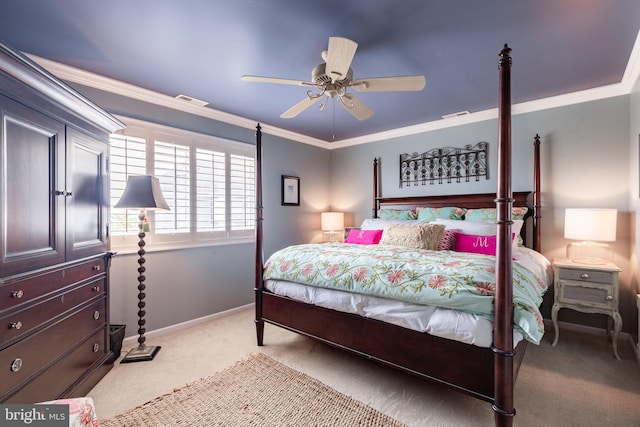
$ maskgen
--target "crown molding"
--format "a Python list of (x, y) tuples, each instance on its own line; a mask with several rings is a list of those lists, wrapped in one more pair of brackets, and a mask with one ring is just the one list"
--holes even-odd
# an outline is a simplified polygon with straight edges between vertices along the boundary
[[(130, 98), (215, 120), (243, 128), (254, 130), (257, 121), (195, 104), (163, 94), (77, 68), (34, 55), (26, 54), (30, 58), (59, 79)], [(262, 132), (311, 145), (327, 148), (328, 142), (310, 137), (266, 124), (261, 124)]]
[[(248, 129), (255, 129), (256, 121), (194, 104), (146, 89), (33, 55), (27, 55), (41, 66), (61, 79), (108, 92), (200, 116)], [(494, 108), (461, 116), (438, 120), (358, 137), (328, 142), (266, 124), (261, 124), (264, 133), (331, 150), (356, 145), (401, 137), (498, 118), (498, 109)], [(521, 103), (512, 105), (512, 114), (516, 115), (576, 104), (623, 95), (631, 93), (640, 76), (640, 32), (639, 32), (620, 83), (613, 84), (556, 96)]]

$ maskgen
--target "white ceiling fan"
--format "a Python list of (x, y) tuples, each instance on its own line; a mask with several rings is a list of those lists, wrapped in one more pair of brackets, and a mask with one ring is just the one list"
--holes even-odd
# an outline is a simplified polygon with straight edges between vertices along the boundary
[[(353, 81), (353, 72), (350, 66), (358, 45), (354, 41), (340, 37), (329, 37), (328, 49), (322, 52), (322, 58), (326, 62), (315, 67), (312, 72), (312, 82), (288, 79), (245, 75), (240, 78), (244, 81), (283, 84), (315, 87), (319, 92), (308, 90), (306, 98), (282, 114), (281, 118), (293, 118), (323, 98), (338, 99), (343, 107), (359, 120), (366, 120), (374, 114), (363, 102), (347, 91), (350, 87), (360, 92), (405, 91), (421, 91), (425, 86), (425, 76), (405, 76), (357, 79)], [(324, 108), (326, 102), (320, 103), (320, 109)]]

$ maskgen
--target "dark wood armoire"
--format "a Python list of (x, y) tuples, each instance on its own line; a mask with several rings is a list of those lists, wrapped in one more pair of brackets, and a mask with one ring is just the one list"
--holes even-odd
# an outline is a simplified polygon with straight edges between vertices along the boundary
[(40, 67), (26, 56), (0, 43), (0, 399), (2, 403), (31, 403), (86, 394), (110, 369), (109, 320), (109, 270), (111, 257), (109, 235), (109, 184), (108, 173), (109, 133), (124, 127), (122, 123)]

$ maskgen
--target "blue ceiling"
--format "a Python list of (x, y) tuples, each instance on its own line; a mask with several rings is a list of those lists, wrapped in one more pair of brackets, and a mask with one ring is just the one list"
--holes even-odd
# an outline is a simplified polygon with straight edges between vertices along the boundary
[[(442, 115), (465, 110), (476, 112), (497, 107), (498, 52), (506, 42), (513, 49), (512, 102), (519, 103), (621, 82), (640, 27), (640, 2), (636, 0), (438, 0), (325, 0), (318, 2), (295, 0), (1, 0), (0, 5), (0, 41), (22, 51), (171, 96), (183, 94), (208, 102), (210, 108), (322, 140), (341, 140), (442, 119)], [(361, 123), (337, 105), (320, 111), (314, 106), (292, 119), (282, 119), (278, 116), (305, 97), (306, 87), (244, 82), (239, 77), (248, 74), (310, 81), (312, 68), (322, 62), (321, 56), (330, 36), (348, 37), (359, 44), (352, 66), (355, 78), (412, 75), (425, 75), (427, 83), (422, 92), (355, 93), (376, 114)]]

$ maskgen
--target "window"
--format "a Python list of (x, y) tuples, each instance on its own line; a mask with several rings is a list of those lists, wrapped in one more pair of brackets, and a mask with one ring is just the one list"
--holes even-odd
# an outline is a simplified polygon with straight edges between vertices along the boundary
[(113, 247), (124, 250), (134, 250), (137, 239), (139, 211), (113, 208), (123, 193), (128, 175), (152, 174), (159, 179), (164, 197), (171, 209), (146, 212), (151, 226), (146, 237), (147, 241), (163, 247), (189, 246), (222, 242), (246, 241), (254, 237), (255, 221), (255, 147), (251, 145), (121, 117), (128, 127), (111, 136), (110, 175), (111, 197), (111, 216), (110, 231)]

